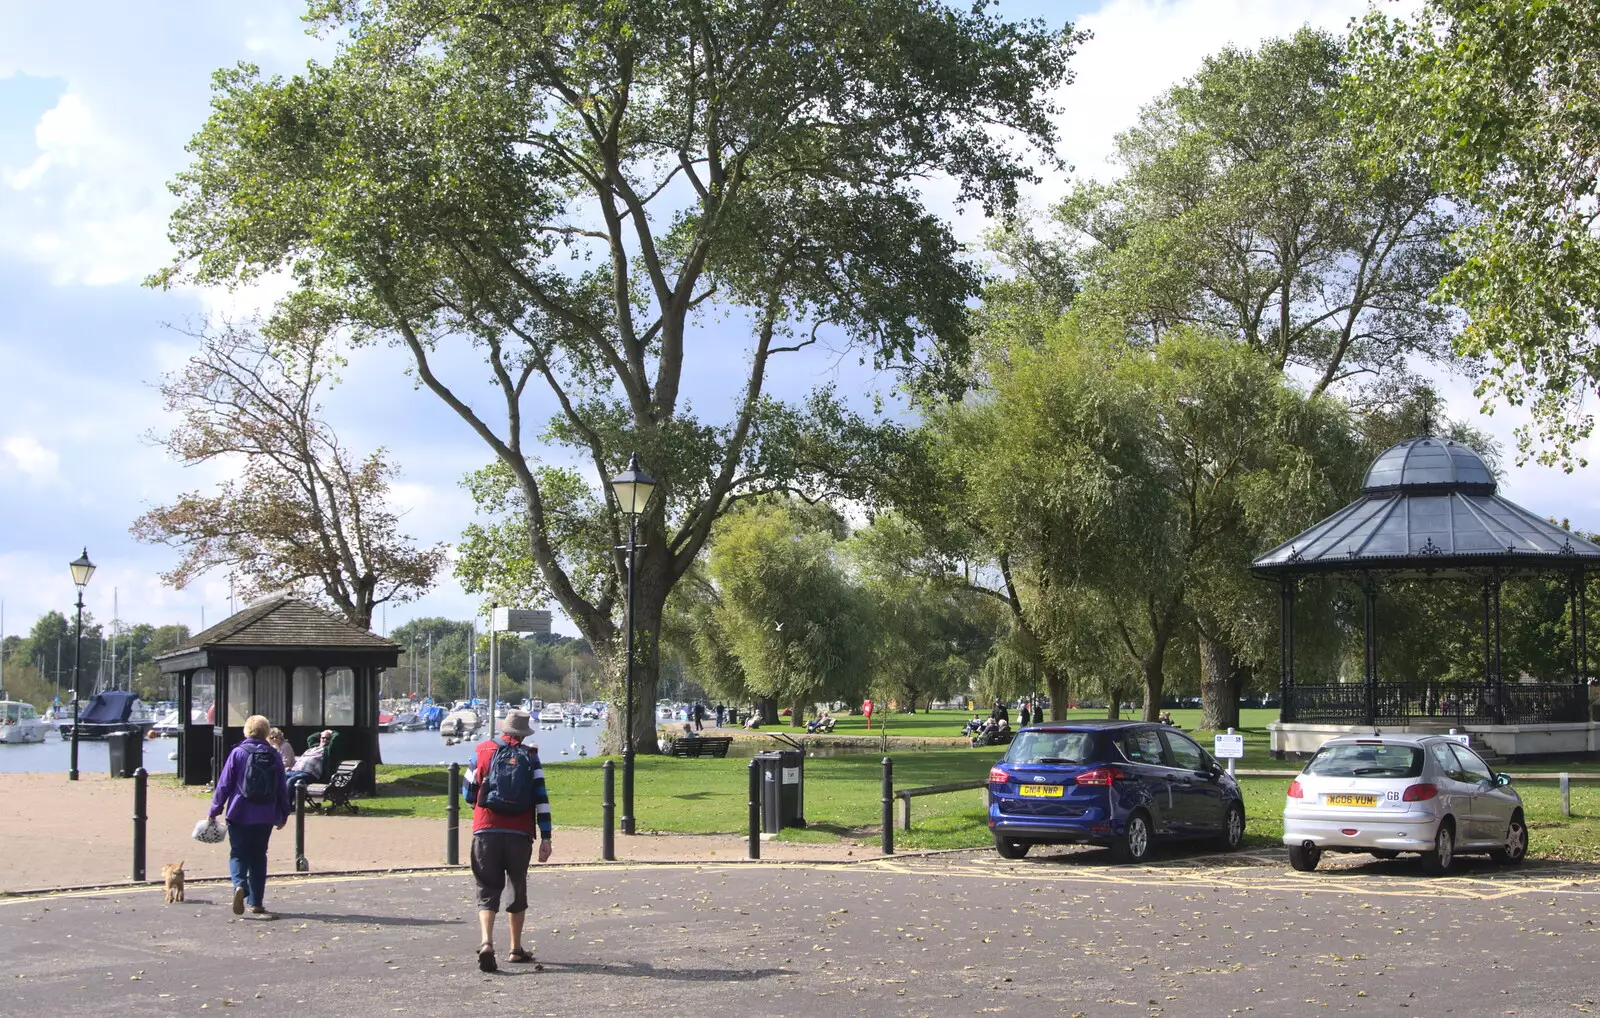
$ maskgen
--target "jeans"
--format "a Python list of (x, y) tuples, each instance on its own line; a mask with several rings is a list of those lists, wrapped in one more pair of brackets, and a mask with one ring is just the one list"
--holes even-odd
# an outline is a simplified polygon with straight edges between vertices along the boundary
[(267, 848), (274, 827), (270, 824), (239, 824), (229, 823), (227, 827), (230, 849), (230, 873), (234, 887), (244, 887), (246, 891), (246, 904), (253, 906), (263, 905), (265, 884), (267, 873)]

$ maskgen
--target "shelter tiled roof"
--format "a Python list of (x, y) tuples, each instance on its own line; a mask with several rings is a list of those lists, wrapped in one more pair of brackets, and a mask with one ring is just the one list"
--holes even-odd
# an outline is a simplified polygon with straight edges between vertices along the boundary
[(256, 603), (190, 638), (185, 644), (160, 656), (167, 657), (187, 653), (206, 647), (310, 647), (361, 650), (398, 650), (399, 645), (351, 624), (338, 616), (299, 598), (279, 595)]

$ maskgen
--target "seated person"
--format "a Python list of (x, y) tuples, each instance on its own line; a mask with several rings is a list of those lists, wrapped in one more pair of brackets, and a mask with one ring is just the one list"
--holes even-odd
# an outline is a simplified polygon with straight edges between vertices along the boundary
[(316, 743), (310, 746), (298, 759), (295, 769), (287, 771), (285, 779), (292, 794), (295, 783), (306, 784), (323, 780), (324, 770), (324, 755), (331, 742), (333, 734), (332, 730), (324, 730), (320, 734)]
[(696, 733), (693, 727), (692, 723), (685, 723), (680, 738), (693, 740), (697, 737)]
[(761, 716), (759, 711), (752, 711), (749, 717), (742, 727), (748, 730), (752, 730), (759, 729), (761, 724)]

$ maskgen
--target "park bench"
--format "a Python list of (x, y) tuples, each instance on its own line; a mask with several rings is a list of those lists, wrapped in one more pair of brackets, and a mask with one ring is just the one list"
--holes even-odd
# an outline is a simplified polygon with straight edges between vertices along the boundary
[(356, 778), (363, 761), (357, 760), (346, 760), (339, 765), (327, 783), (306, 784), (305, 789), (305, 802), (308, 807), (321, 813), (325, 806), (329, 813), (340, 807), (347, 808), (353, 815), (359, 810), (353, 799)]
[(725, 758), (733, 741), (732, 737), (696, 737), (681, 737), (672, 743), (671, 756), (679, 758), (697, 758), (702, 757)]

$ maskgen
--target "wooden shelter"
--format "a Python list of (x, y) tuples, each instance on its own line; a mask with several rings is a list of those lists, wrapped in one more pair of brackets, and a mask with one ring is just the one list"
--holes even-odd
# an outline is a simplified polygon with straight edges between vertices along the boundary
[[(155, 659), (162, 674), (177, 674), (180, 717), (184, 719), (178, 755), (178, 774), (185, 785), (214, 784), (229, 750), (243, 739), (244, 721), (252, 714), (262, 714), (283, 731), (298, 752), (324, 728), (336, 732), (329, 770), (343, 760), (358, 759), (377, 764), (379, 677), (382, 670), (397, 665), (401, 647), (297, 597), (280, 596), (262, 600), (192, 637), (187, 643)], [(363, 792), (372, 792), (374, 767), (361, 768)]]

